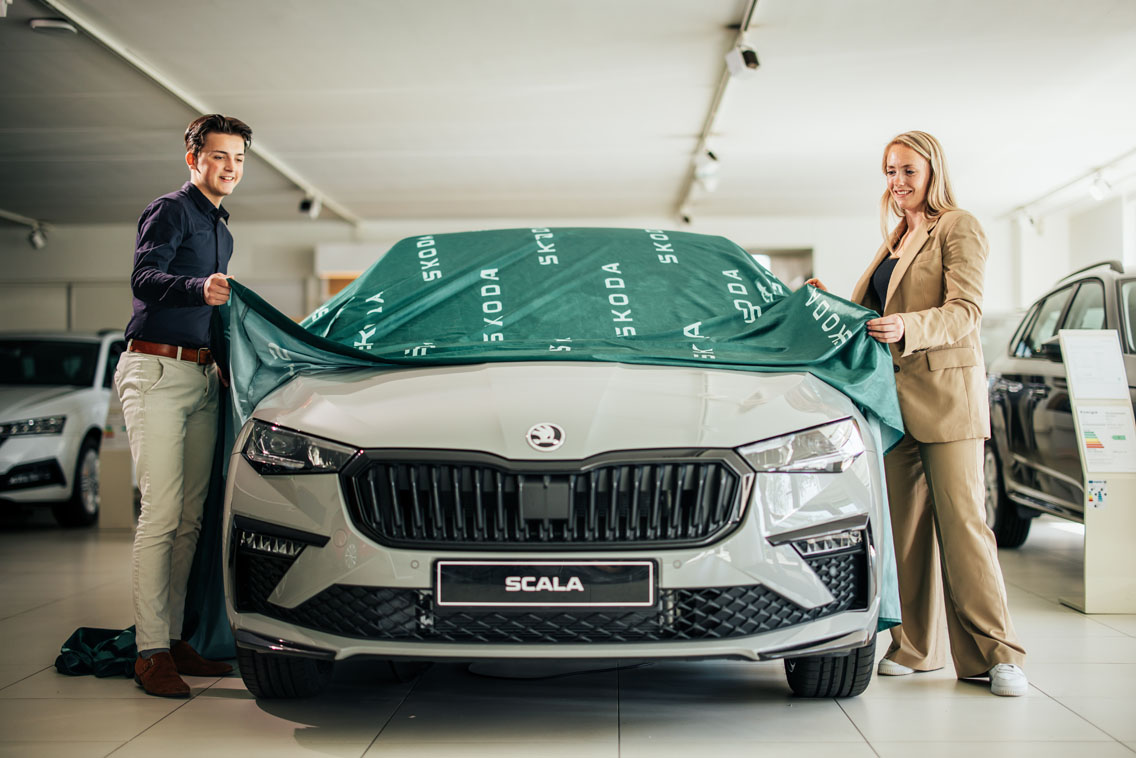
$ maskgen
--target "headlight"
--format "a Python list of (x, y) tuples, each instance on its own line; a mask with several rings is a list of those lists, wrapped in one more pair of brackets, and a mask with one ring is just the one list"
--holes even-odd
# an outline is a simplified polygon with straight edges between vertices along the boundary
[(58, 434), (62, 432), (66, 420), (66, 416), (51, 416), (25, 420), (0, 423), (0, 437), (45, 434)]
[(830, 424), (755, 443), (737, 450), (757, 472), (839, 473), (846, 470), (865, 449), (858, 427), (852, 419), (846, 419)]
[(257, 472), (263, 475), (282, 474), (336, 473), (355, 455), (355, 449), (309, 436), (257, 420), (253, 420), (242, 450), (243, 456)]

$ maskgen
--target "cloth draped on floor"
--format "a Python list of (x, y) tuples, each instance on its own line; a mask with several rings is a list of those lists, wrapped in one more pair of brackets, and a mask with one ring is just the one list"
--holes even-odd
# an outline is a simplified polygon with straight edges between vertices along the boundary
[[(867, 417), (882, 471), (882, 455), (903, 436), (890, 352), (867, 334), (865, 324), (876, 313), (808, 285), (791, 292), (747, 252), (725, 238), (682, 232), (635, 229), (540, 228), (425, 235), (401, 240), (344, 290), (297, 324), (234, 279), (227, 318), (232, 413), (219, 413), (223, 427), (201, 538), (190, 581), (186, 618), (194, 630), (189, 642), (208, 657), (231, 657), (235, 652), (224, 611), (220, 547), (224, 472), (235, 431), (262, 399), (297, 373), (369, 367), (381, 372), (410, 367), (516, 361), (600, 361), (768, 372), (808, 372), (850, 397)], [(879, 538), (884, 569), (880, 629), (899, 623), (900, 614), (887, 504)]]

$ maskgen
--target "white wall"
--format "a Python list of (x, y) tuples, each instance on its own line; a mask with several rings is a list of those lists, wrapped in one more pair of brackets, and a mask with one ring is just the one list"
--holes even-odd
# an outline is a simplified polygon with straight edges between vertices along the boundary
[[(5, 225), (0, 230), (0, 329), (60, 329), (90, 330), (125, 327), (131, 312), (129, 283), (136, 230), (134, 224), (57, 226), (48, 230), (48, 246), (36, 251), (27, 242), (27, 229)], [(300, 221), (284, 223), (235, 223), (231, 226), (237, 246), (228, 272), (257, 291), (285, 314), (297, 318), (307, 314), (315, 245), (322, 240), (347, 240), (353, 236), (349, 225), (323, 221)]]
[(1124, 224), (1123, 220), (1124, 206), (1123, 198), (1116, 197), (1069, 215), (1069, 243), (1072, 266), (1079, 267), (1106, 260), (1124, 260)]
[[(1005, 233), (1009, 252), (1008, 289), (1013, 290), (1009, 300), (1016, 307), (1026, 307), (1068, 273), (1095, 263), (1108, 260), (1120, 260), (1130, 269), (1136, 269), (1136, 188), (1096, 202), (1086, 199), (1034, 217), (1032, 221), (1025, 215), (997, 220), (992, 227)], [(992, 275), (988, 268), (987, 287), (988, 295), (992, 294)]]

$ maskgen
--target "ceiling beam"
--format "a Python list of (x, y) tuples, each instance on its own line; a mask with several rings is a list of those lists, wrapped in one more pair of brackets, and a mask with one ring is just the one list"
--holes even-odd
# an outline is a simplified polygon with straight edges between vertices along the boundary
[[(37, 0), (69, 21), (112, 53), (151, 80), (193, 110), (201, 114), (218, 113), (219, 109), (212, 107), (184, 88), (155, 66), (142, 58), (63, 0)], [(259, 143), (253, 143), (250, 150), (262, 160), (309, 196), (320, 200), (323, 207), (354, 226), (358, 226), (362, 221), (357, 215), (306, 179), (303, 175), (280, 158), (269, 148)]]

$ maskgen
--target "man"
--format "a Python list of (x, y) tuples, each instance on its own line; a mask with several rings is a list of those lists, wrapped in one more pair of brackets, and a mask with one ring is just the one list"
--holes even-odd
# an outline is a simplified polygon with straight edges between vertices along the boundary
[(233, 670), (228, 664), (206, 660), (180, 638), (187, 581), (198, 538), (216, 442), (219, 373), (210, 348), (210, 327), (215, 308), (229, 299), (227, 268), (234, 242), (227, 226), (228, 212), (220, 205), (242, 179), (244, 155), (251, 142), (251, 128), (237, 119), (215, 114), (194, 119), (185, 132), (186, 160), (191, 179), (178, 190), (158, 198), (144, 210), (139, 221), (132, 276), (133, 314), (125, 333), (129, 344), (117, 367), (116, 380), (141, 493), (141, 512), (133, 546), (133, 594), (138, 655), (134, 668), (136, 681), (151, 696), (188, 697), (191, 690), (179, 675), (220, 676)]

